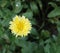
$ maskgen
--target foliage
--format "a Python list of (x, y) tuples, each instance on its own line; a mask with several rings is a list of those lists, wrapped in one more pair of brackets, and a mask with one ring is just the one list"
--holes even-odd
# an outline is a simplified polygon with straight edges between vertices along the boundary
[[(0, 53), (60, 53), (60, 0), (0, 0)], [(13, 35), (9, 29), (9, 20), (10, 22), (15, 15), (21, 15), (21, 16), (23, 15), (29, 19), (31, 21), (32, 25), (32, 29), (30, 34), (26, 37), (15, 37), (14, 34)]]

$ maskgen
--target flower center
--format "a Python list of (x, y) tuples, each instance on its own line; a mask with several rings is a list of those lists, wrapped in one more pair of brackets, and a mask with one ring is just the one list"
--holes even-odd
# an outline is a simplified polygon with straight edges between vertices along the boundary
[(18, 30), (22, 31), (24, 27), (24, 23), (20, 22), (19, 22), (17, 26)]

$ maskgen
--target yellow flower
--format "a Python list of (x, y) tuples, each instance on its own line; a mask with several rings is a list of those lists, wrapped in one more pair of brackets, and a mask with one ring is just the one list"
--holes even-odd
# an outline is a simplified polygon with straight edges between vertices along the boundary
[(29, 34), (32, 27), (31, 23), (30, 23), (29, 19), (28, 19), (23, 16), (21, 17), (16, 15), (13, 19), (14, 20), (10, 21), (10, 25), (9, 28), (11, 31), (13, 33), (17, 36), (15, 37), (19, 36), (24, 37), (22, 36), (27, 36)]

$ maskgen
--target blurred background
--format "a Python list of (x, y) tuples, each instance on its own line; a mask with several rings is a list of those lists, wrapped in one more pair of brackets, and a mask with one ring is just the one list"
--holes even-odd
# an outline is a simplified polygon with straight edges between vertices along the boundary
[[(0, 0), (0, 53), (60, 53), (60, 0)], [(27, 37), (17, 37), (17, 38), (13, 35), (9, 29), (9, 23), (15, 15), (21, 16), (23, 15), (31, 21), (32, 25), (32, 29), (30, 35), (29, 33)]]

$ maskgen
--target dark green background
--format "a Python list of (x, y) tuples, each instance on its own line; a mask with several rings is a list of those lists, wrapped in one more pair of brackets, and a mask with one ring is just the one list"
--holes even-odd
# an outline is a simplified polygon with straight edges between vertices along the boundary
[[(60, 53), (60, 0), (0, 0), (0, 53)], [(16, 38), (11, 32), (9, 29), (9, 23), (15, 15), (21, 16), (23, 15), (29, 19), (31, 21), (32, 25), (32, 29), (30, 34), (26, 37), (18, 37)]]

